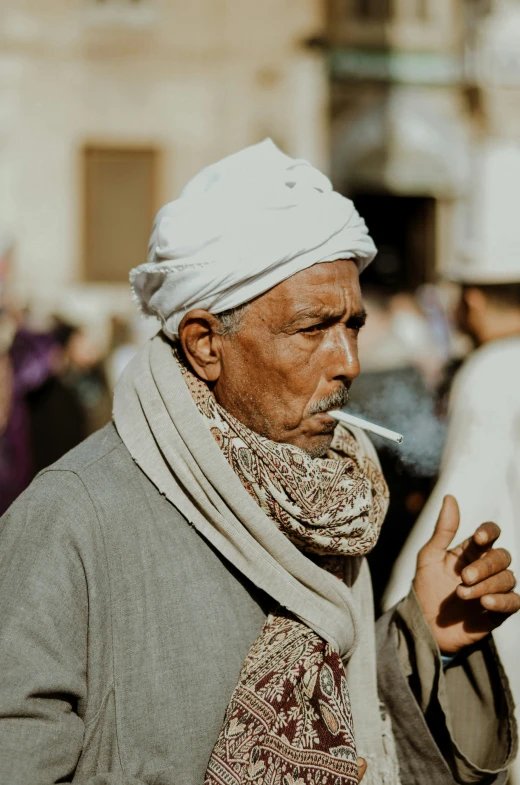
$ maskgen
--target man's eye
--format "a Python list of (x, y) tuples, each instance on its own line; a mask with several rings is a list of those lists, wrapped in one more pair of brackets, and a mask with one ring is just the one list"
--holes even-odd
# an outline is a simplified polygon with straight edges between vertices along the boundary
[(361, 331), (360, 330), (364, 327), (365, 322), (363, 321), (357, 321), (347, 326), (357, 334)]
[(324, 327), (325, 326), (321, 323), (313, 325), (305, 328), (301, 328), (300, 332), (305, 333), (313, 333), (321, 331)]

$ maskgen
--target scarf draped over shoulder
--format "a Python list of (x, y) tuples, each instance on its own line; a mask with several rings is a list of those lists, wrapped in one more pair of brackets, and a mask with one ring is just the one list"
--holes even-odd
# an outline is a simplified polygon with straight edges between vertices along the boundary
[(382, 720), (377, 693), (373, 610), (369, 573), (363, 556), (375, 543), (388, 505), (388, 494), (373, 447), (364, 432), (337, 427), (330, 452), (322, 459), (312, 459), (299, 448), (275, 443), (254, 433), (218, 405), (207, 386), (191, 373), (174, 347), (160, 334), (145, 345), (125, 371), (117, 387), (114, 402), (114, 420), (120, 436), (142, 471), (200, 533), (232, 564), (273, 599), (273, 609), (247, 657), (207, 771), (206, 784), (279, 783), (307, 783), (307, 774), (328, 785), (357, 783), (357, 754), (369, 760), (365, 782), (399, 784), (397, 760), (388, 719)]

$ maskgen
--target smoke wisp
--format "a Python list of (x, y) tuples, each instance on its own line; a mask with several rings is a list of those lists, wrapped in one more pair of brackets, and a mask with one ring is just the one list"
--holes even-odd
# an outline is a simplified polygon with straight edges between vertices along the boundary
[(378, 450), (382, 448), (393, 453), (398, 461), (408, 471), (418, 477), (434, 476), (438, 471), (446, 434), (446, 426), (435, 414), (433, 397), (417, 379), (413, 373), (379, 373), (369, 374), (357, 380), (352, 388), (351, 403), (345, 411), (368, 419), (403, 434), (404, 438), (403, 443), (399, 445), (372, 434), (370, 436)]

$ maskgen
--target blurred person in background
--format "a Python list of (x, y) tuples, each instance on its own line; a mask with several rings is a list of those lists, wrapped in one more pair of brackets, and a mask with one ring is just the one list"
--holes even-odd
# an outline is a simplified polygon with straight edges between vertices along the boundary
[(30, 315), (2, 309), (0, 316), (0, 508), (3, 513), (31, 481), (36, 474), (60, 458), (90, 434), (107, 423), (111, 414), (111, 400), (100, 356), (83, 329), (55, 317), (44, 329), (32, 326)]
[[(508, 258), (489, 258), (488, 264), (462, 278), (458, 316), (459, 326), (472, 339), (475, 348), (456, 375), (450, 396), (448, 433), (438, 482), (397, 561), (384, 600), (384, 608), (389, 608), (408, 592), (416, 567), (417, 554), (429, 538), (438, 507), (447, 493), (457, 497), (461, 513), (461, 532), (463, 537), (472, 532), (476, 521), (486, 520), (499, 522), (503, 535), (503, 545), (513, 556), (513, 567), (520, 563), (520, 246), (518, 252), (511, 251)], [(520, 706), (520, 671), (518, 665), (520, 646), (520, 618), (515, 618), (511, 624), (498, 630), (495, 635), (496, 644), (510, 678), (516, 703)], [(517, 762), (513, 770), (513, 783), (520, 784), (520, 768)]]
[(59, 376), (64, 364), (65, 346), (74, 330), (64, 324), (54, 322), (38, 325), (34, 323), (30, 311), (23, 311), (14, 306), (9, 281), (9, 266), (12, 247), (4, 243), (4, 252), (0, 254), (0, 513), (4, 512), (17, 497), (29, 484), (35, 475), (85, 438), (87, 432), (80, 424), (84, 418), (77, 400), (60, 381)]
[(110, 343), (105, 363), (108, 382), (111, 390), (114, 390), (117, 382), (125, 368), (137, 352), (138, 346), (134, 334), (133, 326), (131, 320), (122, 317), (118, 315), (114, 315), (111, 319), (110, 324)]
[(137, 313), (131, 319), (119, 314), (113, 315), (110, 324), (110, 333), (109, 346), (104, 364), (108, 386), (112, 393), (118, 381), (126, 367), (136, 354), (139, 349), (146, 341), (160, 330), (160, 324), (157, 319), (145, 318), (141, 313)]
[(65, 385), (74, 391), (83, 410), (85, 419), (85, 433), (89, 435), (100, 429), (110, 421), (112, 410), (112, 398), (107, 379), (105, 367), (105, 357), (90, 337), (88, 331), (83, 327), (74, 325), (64, 346), (63, 366), (61, 370), (60, 377)]
[[(358, 278), (377, 251), (353, 203), (334, 191), (328, 178), (305, 161), (290, 159), (268, 139), (208, 167), (193, 178), (178, 199), (161, 209), (154, 224), (148, 261), (131, 272), (131, 282), (144, 312), (160, 317), (163, 331), (148, 342), (126, 368), (115, 391), (114, 421), (37, 478), (2, 520), (0, 555), (0, 673), (0, 772), (9, 785), (54, 785), (71, 781), (91, 785), (172, 785), (318, 782), (322, 785), (401, 785), (473, 783), (503, 784), (516, 749), (516, 732), (507, 682), (488, 633), (520, 608), (520, 597), (512, 590), (507, 553), (493, 546), (501, 531), (495, 524), (482, 524), (468, 540), (451, 550), (458, 524), (457, 502), (449, 499), (443, 506), (415, 576), (414, 589), (398, 607), (375, 622), (369, 572), (363, 557), (375, 543), (387, 508), (388, 492), (373, 446), (363, 430), (338, 426), (326, 411), (344, 405), (359, 370), (357, 339), (365, 317)], [(455, 593), (467, 574), (476, 603)], [(486, 614), (488, 601), (502, 613)]]
[(35, 475), (35, 469), (28, 396), (47, 382), (54, 372), (56, 357), (56, 340), (52, 334), (35, 332), (17, 322), (17, 317), (5, 309), (1, 315), (0, 333), (2, 334), (0, 352), (3, 371), (0, 396), (2, 401), (2, 407), (0, 435), (0, 511), (5, 511), (16, 497), (25, 489)]
[(70, 347), (79, 328), (55, 318), (53, 328), (48, 332), (55, 340), (55, 353), (53, 370), (43, 382), (28, 393), (27, 402), (29, 412), (33, 468), (35, 474), (53, 463), (82, 441), (88, 435), (86, 410), (75, 388), (67, 379), (71, 367)]
[(14, 393), (14, 385), (13, 370), (10, 351), (16, 328), (14, 320), (7, 313), (3, 307), (0, 311), (0, 514), (2, 514), (26, 485), (30, 479), (29, 464), (24, 453), (25, 439), (16, 437), (19, 429), (16, 422), (17, 416), (13, 415)]

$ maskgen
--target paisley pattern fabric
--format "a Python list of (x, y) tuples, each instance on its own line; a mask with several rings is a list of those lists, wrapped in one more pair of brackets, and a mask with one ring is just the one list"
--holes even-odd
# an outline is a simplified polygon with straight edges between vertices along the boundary
[(217, 403), (207, 385), (190, 371), (176, 351), (186, 382), (196, 404), (228, 462), (246, 489), (264, 511), (295, 545), (306, 552), (323, 555), (364, 555), (372, 549), (377, 541), (388, 505), (388, 489), (381, 471), (366, 454), (353, 434), (340, 424), (336, 428), (330, 450), (324, 458), (312, 459), (303, 450), (290, 444), (274, 442), (253, 432)]
[(345, 670), (338, 654), (308, 627), (286, 612), (270, 614), (261, 634), (252, 647), (245, 661), (240, 678), (227, 710), (223, 728), (213, 751), (203, 785), (312, 785), (351, 785), (358, 782), (357, 759)]
[[(261, 633), (248, 654), (226, 713), (224, 724), (208, 765), (205, 785), (341, 785), (353, 785), (358, 782), (357, 756), (351, 707), (344, 665), (338, 653), (315, 632), (286, 610), (278, 608), (269, 615)], [(226, 459), (246, 489), (264, 511), (298, 548), (309, 553), (321, 567), (343, 579), (345, 564), (344, 557), (365, 555), (375, 544), (388, 507), (388, 490), (381, 471), (365, 452), (353, 433), (338, 425), (331, 447), (325, 458), (312, 460), (303, 450), (288, 444), (276, 443), (251, 431), (219, 405), (206, 384), (190, 371), (179, 353), (174, 352), (194, 401)]]

